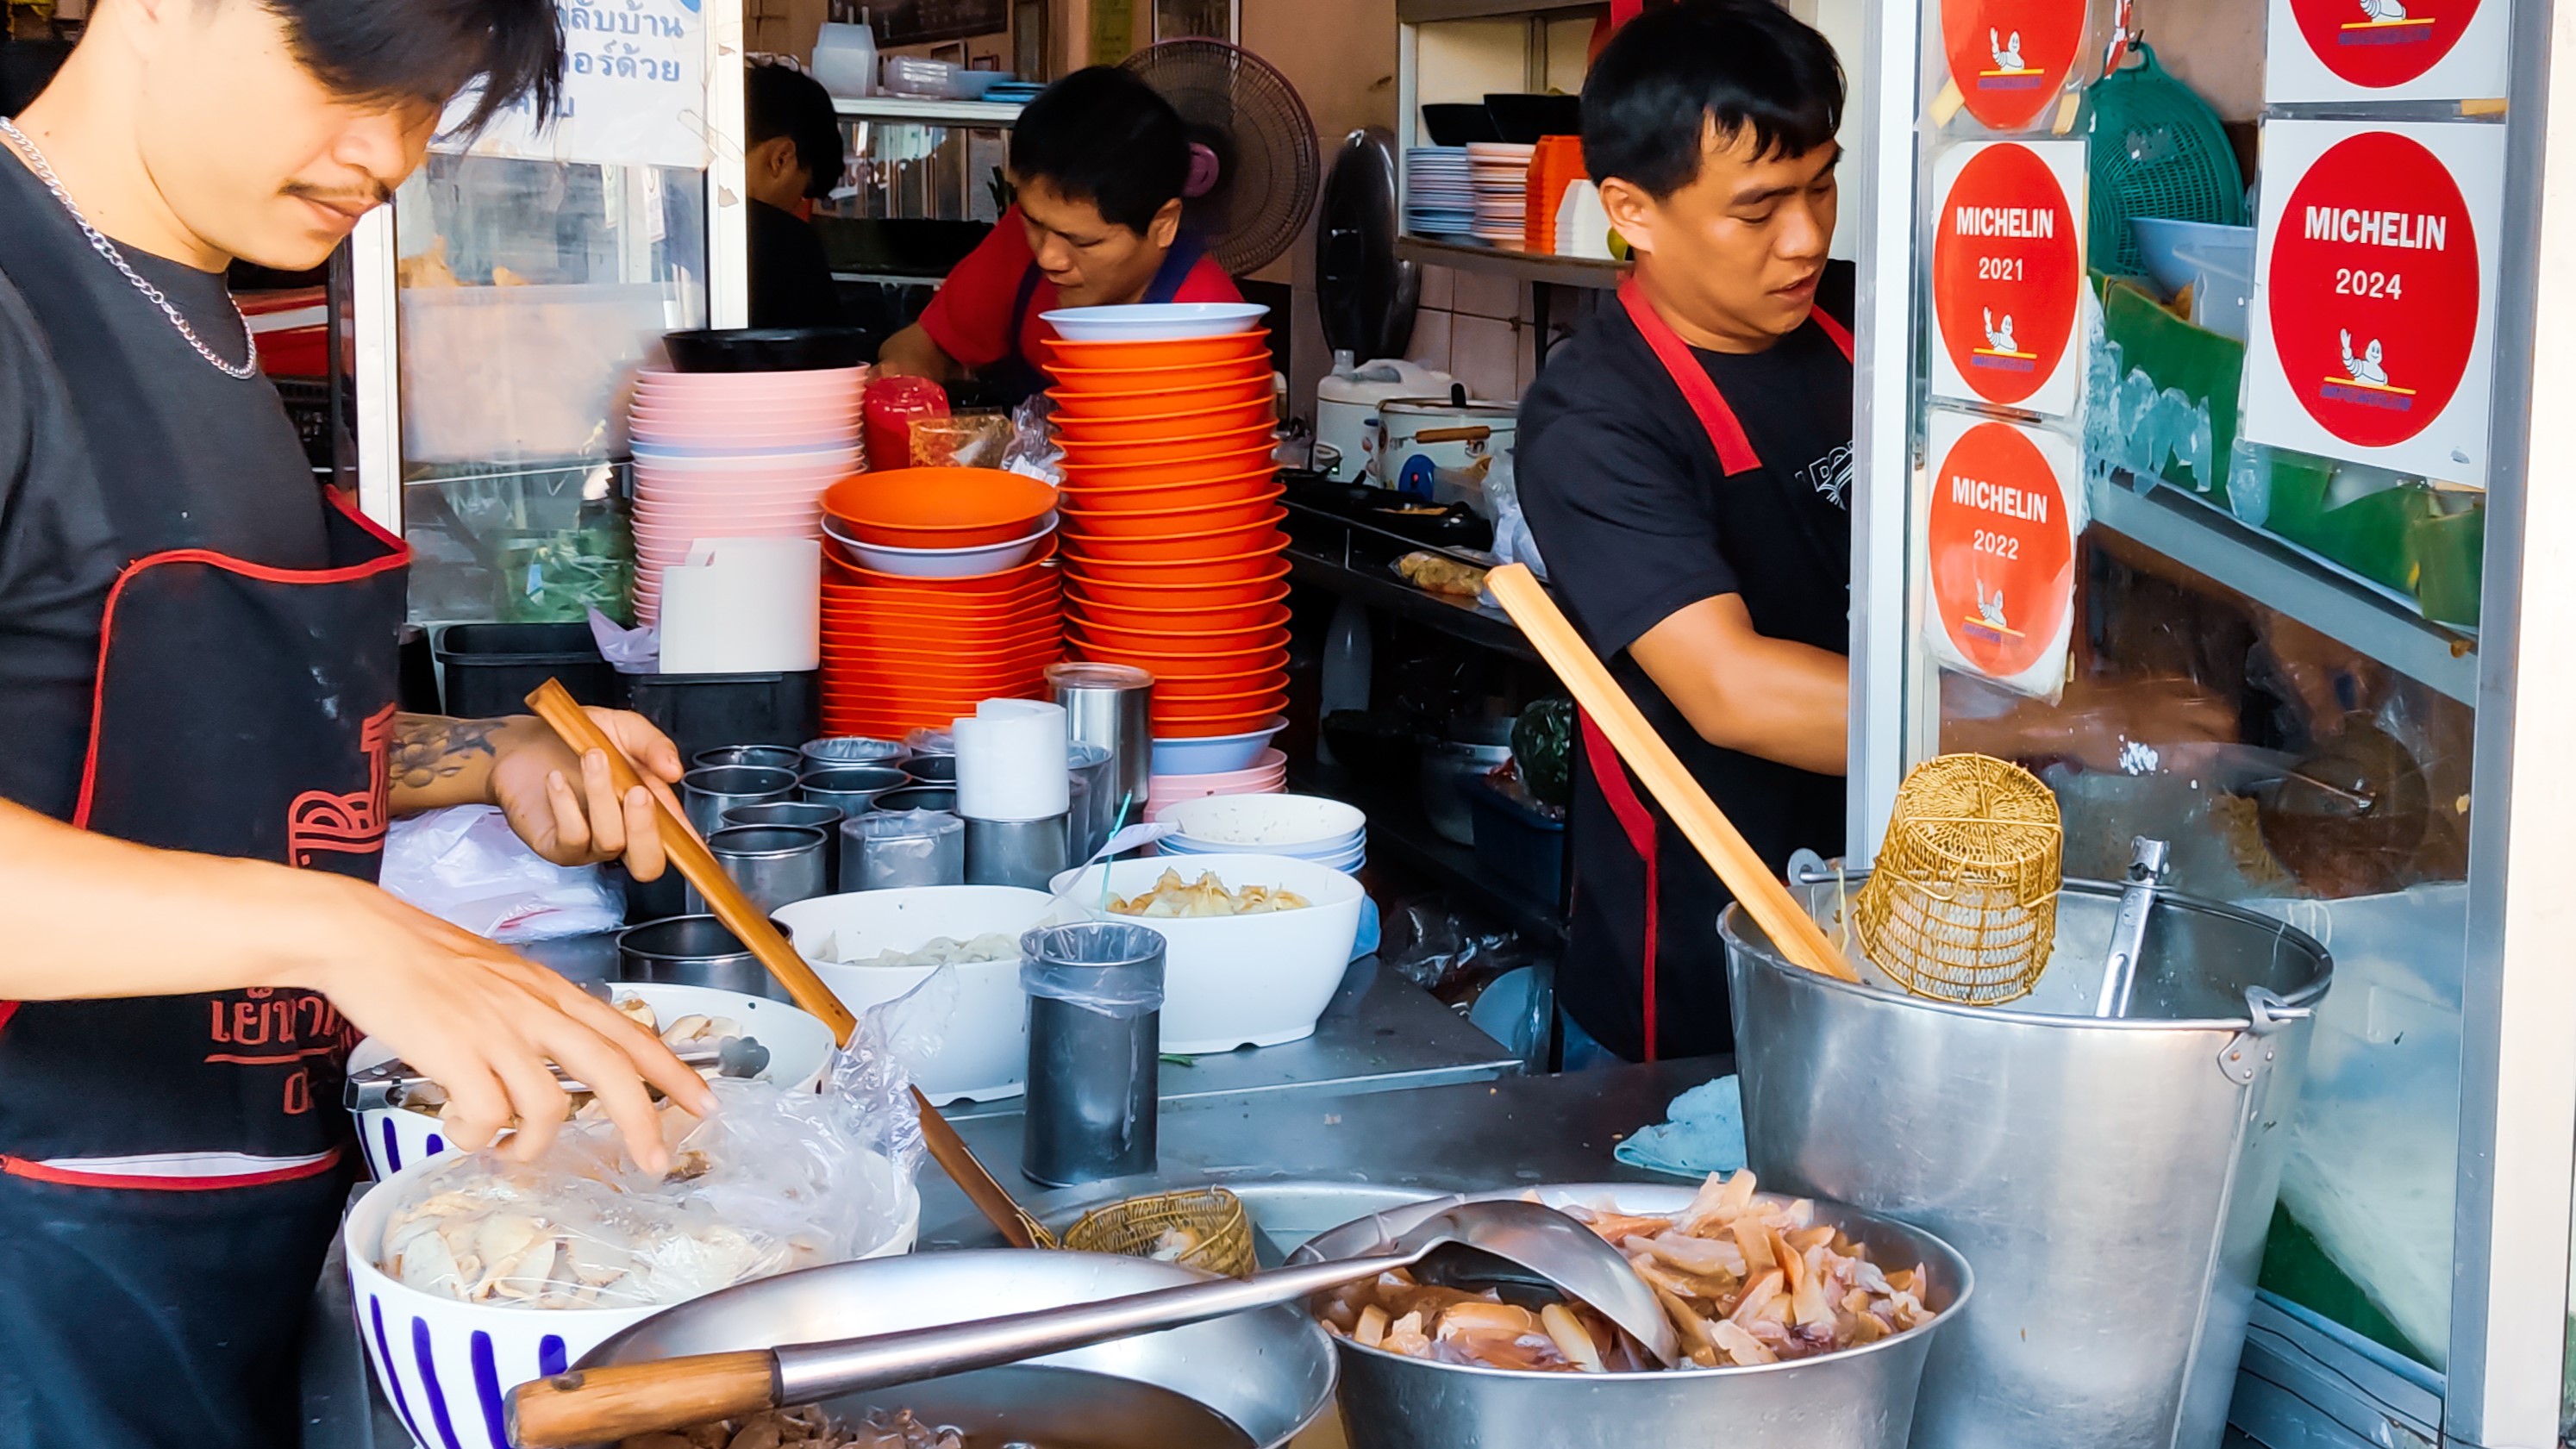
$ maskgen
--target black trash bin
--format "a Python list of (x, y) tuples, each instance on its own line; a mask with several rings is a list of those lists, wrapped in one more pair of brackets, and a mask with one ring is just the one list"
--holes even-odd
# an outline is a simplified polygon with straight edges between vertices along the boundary
[(602, 657), (587, 623), (477, 623), (449, 625), (439, 633), (434, 648), (444, 676), (442, 693), (444, 713), (463, 719), (528, 713), (526, 698), (549, 678), (559, 679), (580, 704), (619, 708), (627, 707), (627, 681)]

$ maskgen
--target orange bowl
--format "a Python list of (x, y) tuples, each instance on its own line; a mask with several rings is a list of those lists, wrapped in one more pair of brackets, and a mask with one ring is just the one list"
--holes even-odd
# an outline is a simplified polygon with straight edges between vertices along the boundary
[(1154, 737), (1164, 739), (1216, 738), (1246, 734), (1276, 728), (1274, 722), (1283, 718), (1277, 710), (1234, 716), (1182, 719), (1155, 718), (1151, 726)]
[(827, 600), (835, 588), (873, 592), (887, 597), (954, 598), (1035, 588), (1057, 577), (1049, 562), (1057, 553), (1058, 535), (1049, 533), (1034, 557), (1008, 569), (986, 574), (932, 579), (869, 570), (825, 552), (824, 591)]
[(1050, 373), (1055, 385), (1051, 395), (1058, 396), (1134, 392), (1159, 389), (1177, 392), (1182, 389), (1254, 381), (1269, 381), (1273, 372), (1270, 355), (1267, 349), (1235, 359), (1208, 363), (1158, 367), (1055, 367)]
[(1276, 475), (1273, 446), (1265, 440), (1248, 447), (1223, 452), (1213, 451), (1179, 460), (1147, 464), (1086, 465), (1066, 462), (1062, 501), (1077, 507), (1089, 506), (1094, 498), (1106, 492), (1131, 492), (1234, 478), (1247, 474)]
[(1206, 611), (1136, 610), (1105, 606), (1088, 606), (1068, 611), (1068, 619), (1094, 631), (1122, 630), (1179, 641), (1234, 636), (1283, 627), (1289, 622), (1289, 608), (1284, 602), (1276, 600)]
[(1157, 577), (1149, 566), (1138, 568), (1108, 563), (1084, 564), (1068, 574), (1065, 588), (1068, 609), (1078, 602), (1130, 607), (1165, 607), (1185, 610), (1269, 600), (1283, 596), (1290, 565), (1279, 560), (1242, 579), (1209, 583), (1169, 582)]
[(1274, 404), (1267, 396), (1257, 400), (1225, 406), (1114, 418), (1059, 418), (1056, 425), (1060, 438), (1081, 444), (1163, 442), (1192, 438), (1204, 438), (1272, 424), (1275, 420)]
[(1075, 640), (1068, 651), (1073, 657), (1096, 662), (1128, 664), (1147, 669), (1161, 678), (1192, 678), (1229, 675), (1287, 667), (1287, 650), (1283, 644), (1240, 652), (1203, 655), (1177, 655), (1135, 650), (1113, 643), (1092, 643)]
[(1159, 698), (1155, 699), (1152, 717), (1158, 724), (1169, 721), (1250, 718), (1257, 719), (1281, 713), (1287, 705), (1287, 690), (1284, 686), (1223, 696), (1205, 696), (1194, 700), (1166, 702)]
[(1267, 373), (1257, 378), (1230, 381), (1202, 382), (1127, 391), (1070, 392), (1059, 388), (1046, 393), (1057, 404), (1053, 417), (1060, 428), (1069, 423), (1161, 416), (1269, 401), (1276, 393), (1275, 382)]
[(1255, 449), (1272, 450), (1277, 442), (1275, 428), (1267, 423), (1212, 436), (1188, 436), (1175, 439), (1133, 442), (1082, 442), (1059, 438), (1069, 468), (1094, 468), (1190, 461), (1213, 455), (1228, 455)]
[(1200, 676), (1157, 678), (1152, 701), (1158, 706), (1169, 705), (1184, 713), (1192, 712), (1203, 702), (1240, 694), (1264, 694), (1286, 689), (1287, 675), (1285, 669), (1257, 669), (1252, 671)]
[(1227, 582), (1245, 579), (1274, 566), (1290, 540), (1274, 528), (1176, 541), (1117, 539), (1101, 541), (1113, 551), (1108, 556), (1068, 555), (1067, 566), (1075, 573), (1104, 564), (1125, 571), (1151, 568), (1172, 582)]
[[(1213, 635), (1185, 636), (1159, 629), (1136, 630), (1117, 626), (1097, 626), (1078, 619), (1067, 621), (1067, 637), (1086, 645), (1100, 645), (1142, 658), (1203, 659), (1219, 656), (1264, 655), (1287, 646), (1289, 633), (1285, 625)], [(1238, 662), (1223, 670), (1198, 669), (1198, 673), (1243, 672), (1250, 665)]]
[(1024, 596), (1013, 594), (973, 594), (957, 600), (919, 600), (875, 597), (867, 593), (825, 596), (821, 603), (825, 618), (917, 620), (936, 625), (957, 624), (971, 626), (1022, 622), (1061, 612), (1059, 591), (1052, 587), (1034, 590)]
[(972, 633), (934, 633), (878, 624), (853, 627), (824, 622), (823, 648), (844, 658), (860, 662), (895, 653), (977, 660), (1006, 656), (1048, 642), (1061, 642), (1062, 629), (1052, 622), (1040, 627)]
[(1108, 539), (1175, 541), (1256, 529), (1276, 522), (1282, 512), (1277, 501), (1278, 486), (1270, 485), (1260, 494), (1233, 502), (1192, 507), (1138, 509), (1133, 511), (1061, 508), (1062, 529), (1083, 544)]
[(1278, 502), (1284, 489), (1265, 457), (1256, 469), (1184, 483), (1158, 484), (1144, 487), (1101, 489), (1065, 489), (1067, 503), (1094, 518), (1111, 515), (1155, 514), (1179, 517), (1186, 514), (1203, 514), (1237, 505), (1266, 505)]
[(1011, 542), (1028, 536), (1040, 517), (1056, 505), (1055, 490), (1040, 480), (996, 469), (950, 468), (904, 468), (850, 475), (824, 491), (822, 507), (862, 541), (889, 547), (922, 548), (959, 548)]
[(1122, 370), (1201, 365), (1270, 356), (1267, 328), (1256, 327), (1252, 331), (1197, 338), (1152, 340), (1076, 342), (1057, 338), (1046, 343), (1052, 365), (1081, 370), (1118, 369)]

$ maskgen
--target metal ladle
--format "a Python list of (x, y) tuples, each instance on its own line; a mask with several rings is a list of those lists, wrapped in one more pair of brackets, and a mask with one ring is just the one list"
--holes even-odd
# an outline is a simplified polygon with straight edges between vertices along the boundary
[(1108, 1341), (1287, 1303), (1394, 1269), (1415, 1267), (1441, 1249), (1465, 1249), (1516, 1265), (1600, 1312), (1666, 1367), (1679, 1359), (1677, 1334), (1649, 1288), (1621, 1254), (1582, 1223), (1551, 1208), (1521, 1200), (1462, 1203), (1430, 1217), (1367, 1254), (1018, 1315), (851, 1339), (576, 1370), (520, 1386), (511, 1396), (512, 1441), (528, 1449), (565, 1449), (1042, 1357)]

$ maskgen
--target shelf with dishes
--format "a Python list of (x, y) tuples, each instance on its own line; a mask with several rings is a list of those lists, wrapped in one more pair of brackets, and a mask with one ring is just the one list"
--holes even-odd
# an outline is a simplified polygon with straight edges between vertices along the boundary
[(1424, 264), (1503, 275), (1517, 281), (1600, 289), (1615, 288), (1628, 271), (1625, 262), (1512, 251), (1453, 239), (1406, 235), (1397, 240), (1398, 257)]
[(1015, 125), (1023, 106), (1017, 103), (883, 95), (863, 97), (837, 97), (834, 102), (837, 113), (846, 120), (1006, 129)]

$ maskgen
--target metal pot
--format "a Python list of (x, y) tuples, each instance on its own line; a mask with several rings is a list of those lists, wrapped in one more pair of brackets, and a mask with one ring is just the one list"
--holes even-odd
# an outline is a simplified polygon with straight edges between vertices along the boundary
[(1434, 471), (1474, 469), (1511, 449), (1516, 433), (1516, 406), (1510, 403), (1412, 398), (1382, 402), (1378, 410), (1379, 422), (1374, 477), (1380, 485), (1428, 500), (1434, 497)]
[[(1924, 1265), (1931, 1285), (1924, 1301), (1940, 1315), (1913, 1330), (1839, 1353), (1772, 1365), (1607, 1375), (1530, 1372), (1446, 1364), (1335, 1340), (1341, 1363), (1340, 1407), (1349, 1449), (1635, 1449), (1639, 1446), (1762, 1449), (1904, 1449), (1928, 1352), (1965, 1308), (1973, 1290), (1968, 1262), (1929, 1232), (1818, 1200), (1814, 1221), (1837, 1225), (1884, 1267)], [(1539, 1200), (1555, 1205), (1612, 1201), (1627, 1212), (1678, 1213), (1695, 1195), (1691, 1187), (1610, 1183), (1539, 1187)], [(1353, 1254), (1460, 1199), (1446, 1198), (1357, 1220), (1321, 1234), (1293, 1255), (1292, 1262)], [(1518, 1191), (1477, 1197), (1519, 1197)]]
[(859, 765), (808, 770), (798, 782), (798, 796), (804, 801), (836, 805), (847, 815), (865, 813), (877, 798), (889, 792), (907, 787), (912, 782), (904, 770), (890, 765)]
[[(578, 1361), (582, 1368), (922, 1328), (1074, 1304), (1203, 1280), (1211, 1275), (1161, 1262), (1083, 1253), (990, 1249), (933, 1253), (830, 1265), (744, 1284), (672, 1307), (615, 1336)], [(1277, 1307), (1033, 1360), (1033, 1365), (1158, 1386), (1224, 1415), (1262, 1449), (1284, 1445), (1325, 1409), (1332, 1397), (1336, 1365), (1327, 1335), (1302, 1309)], [(942, 1421), (931, 1405), (983, 1406), (1025, 1372), (1003, 1368), (825, 1402), (826, 1409), (847, 1422), (863, 1418), (870, 1406), (915, 1406), (932, 1422)], [(1063, 1377), (1062, 1388), (1090, 1403), (1066, 1401), (1067, 1414), (1108, 1401), (1119, 1385)], [(1043, 1406), (1014, 1426), (1012, 1437), (1048, 1442)]]
[[(1915, 1449), (2214, 1449), (2222, 1437), (2305, 1062), (2313, 1009), (2330, 984), (2331, 960), (2317, 940), (2263, 916), (2169, 892), (2154, 903), (2128, 1017), (2103, 1021), (2090, 1014), (2122, 893), (2119, 886), (2068, 880), (2058, 898), (2055, 955), (2030, 998), (2005, 1007), (1954, 1006), (1910, 997), (1883, 982), (1852, 986), (1787, 964), (1738, 906), (1723, 915), (1750, 1164), (1767, 1186), (1847, 1202), (1939, 1234), (1975, 1265), (1983, 1300), (1964, 1328), (1935, 1344), (1916, 1421)], [(1839, 889), (1830, 874), (1803, 889), (1809, 909), (1831, 925)]]
[(759, 960), (713, 915), (675, 916), (630, 927), (617, 934), (621, 980), (704, 986), (782, 1001), (792, 1001)]

